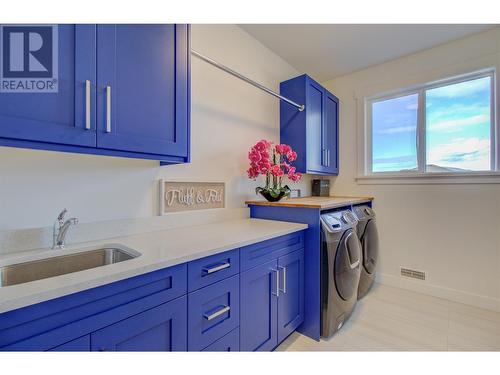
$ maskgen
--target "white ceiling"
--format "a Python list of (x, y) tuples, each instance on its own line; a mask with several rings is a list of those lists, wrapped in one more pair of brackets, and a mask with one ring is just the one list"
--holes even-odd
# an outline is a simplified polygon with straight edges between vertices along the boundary
[(366, 24), (360, 25), (315, 25), (297, 24), (293, 25), (281, 24), (247, 24), (240, 26), (246, 31), (276, 53), (302, 73), (307, 73), (319, 81), (324, 81), (425, 49), (475, 33), (491, 29), (494, 25), (427, 25), (423, 24), (391, 25), (370, 25)]

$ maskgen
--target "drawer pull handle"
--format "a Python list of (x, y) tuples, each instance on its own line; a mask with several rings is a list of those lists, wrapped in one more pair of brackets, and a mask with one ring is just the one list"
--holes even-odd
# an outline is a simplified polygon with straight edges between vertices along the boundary
[(230, 306), (225, 306), (223, 307), (217, 311), (211, 314), (204, 314), (204, 318), (209, 321), (210, 321), (227, 312), (230, 311)]
[(232, 265), (228, 262), (224, 262), (224, 263), (218, 265), (214, 267), (208, 268), (204, 268), (203, 270), (206, 274), (210, 274), (216, 272), (230, 267)]

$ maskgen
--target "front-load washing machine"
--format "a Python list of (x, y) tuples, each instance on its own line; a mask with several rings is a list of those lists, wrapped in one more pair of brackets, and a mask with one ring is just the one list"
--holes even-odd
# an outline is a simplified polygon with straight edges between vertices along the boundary
[(330, 337), (343, 326), (351, 314), (357, 301), (357, 297), (360, 272), (361, 250), (356, 230), (357, 220), (351, 211), (347, 210), (321, 214), (321, 336)]
[(374, 210), (370, 207), (366, 205), (358, 205), (360, 206), (355, 206), (353, 210), (358, 220), (357, 231), (361, 243), (362, 253), (362, 263), (360, 279), (358, 290), (358, 299), (360, 299), (368, 293), (375, 279), (375, 274), (378, 257), (378, 252), (379, 242)]

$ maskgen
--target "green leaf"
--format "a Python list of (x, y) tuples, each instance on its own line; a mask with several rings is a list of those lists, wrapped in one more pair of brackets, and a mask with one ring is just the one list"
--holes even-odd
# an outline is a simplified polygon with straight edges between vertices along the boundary
[(285, 185), (282, 189), (282, 190), (285, 194), (288, 198), (289, 197), (291, 193), (291, 189), (287, 186), (289, 185)]
[(271, 188), (269, 191), (270, 195), (274, 198), (280, 197), (278, 196), (281, 194), (281, 190), (278, 188)]

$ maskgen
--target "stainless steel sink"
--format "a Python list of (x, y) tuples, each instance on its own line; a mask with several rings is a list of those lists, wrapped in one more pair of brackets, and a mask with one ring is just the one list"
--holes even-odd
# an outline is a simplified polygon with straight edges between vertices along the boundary
[(129, 260), (137, 257), (141, 254), (129, 248), (114, 246), (106, 246), (91, 250), (36, 260), (2, 266), (0, 268), (0, 287), (9, 286), (52, 277), (76, 272), (121, 262)]

